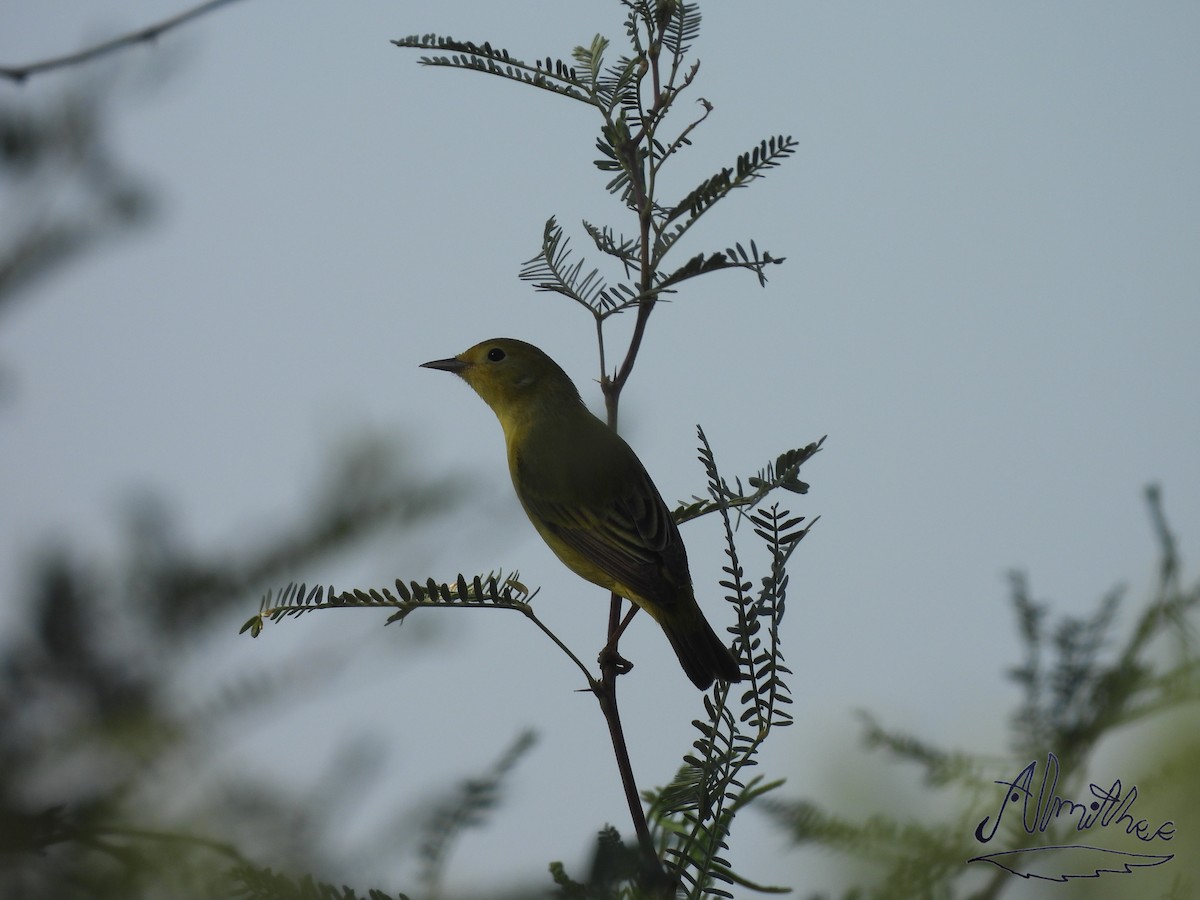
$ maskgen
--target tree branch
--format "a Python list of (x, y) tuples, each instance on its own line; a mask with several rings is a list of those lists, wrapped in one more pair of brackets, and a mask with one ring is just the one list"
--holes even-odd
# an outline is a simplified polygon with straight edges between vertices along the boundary
[(231, 3), (236, 0), (208, 0), (203, 3), (156, 23), (77, 52), (18, 66), (0, 66), (0, 76), (17, 83), (24, 83), (30, 76), (53, 70), (79, 65), (137, 44), (153, 42), (162, 34), (190, 21)]

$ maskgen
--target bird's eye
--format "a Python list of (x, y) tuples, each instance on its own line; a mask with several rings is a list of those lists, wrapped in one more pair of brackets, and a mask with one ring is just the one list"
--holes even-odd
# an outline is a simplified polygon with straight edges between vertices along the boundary
[(496, 347), (489, 350), (487, 354), (487, 358), (489, 361), (496, 362), (502, 361), (506, 355), (502, 349)]

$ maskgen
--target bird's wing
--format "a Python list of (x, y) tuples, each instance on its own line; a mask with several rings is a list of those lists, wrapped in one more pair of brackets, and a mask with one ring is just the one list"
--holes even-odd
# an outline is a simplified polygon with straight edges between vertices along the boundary
[(619, 497), (603, 504), (566, 504), (538, 496), (536, 491), (527, 492), (523, 499), (531, 515), (556, 536), (615, 581), (644, 598), (665, 606), (673, 604), (679, 589), (688, 582), (685, 550), (671, 514), (647, 475), (641, 470), (639, 476)]

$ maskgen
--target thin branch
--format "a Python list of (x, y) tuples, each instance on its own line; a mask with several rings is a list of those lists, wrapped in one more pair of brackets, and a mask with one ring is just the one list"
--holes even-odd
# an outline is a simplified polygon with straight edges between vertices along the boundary
[(53, 70), (79, 65), (137, 44), (152, 42), (166, 32), (228, 4), (236, 0), (208, 0), (203, 3), (156, 23), (77, 52), (18, 66), (0, 66), (0, 76), (17, 83), (24, 83), (30, 76)]
[(588, 668), (570, 648), (547, 626), (539, 619), (533, 611), (531, 606), (526, 605), (524, 609), (520, 610), (526, 617), (559, 647), (581, 671), (589, 684), (589, 688), (594, 691), (597, 683)]
[(617, 698), (617, 678), (621, 671), (621, 660), (613, 645), (619, 633), (619, 624), (621, 620), (622, 598), (614, 592), (611, 597), (608, 633), (610, 643), (602, 657), (601, 664), (601, 682), (591, 686), (607, 723), (622, 784), (639, 844), (648, 862), (653, 861), (657, 866), (657, 856), (636, 783), (620, 716)]
[[(629, 192), (639, 223), (639, 284), (637, 317), (625, 357), (612, 379), (604, 369), (602, 321), (597, 324), (601, 350), (601, 387), (605, 402), (608, 424), (615, 432), (618, 427), (620, 395), (633, 369), (656, 297), (652, 291), (654, 271), (650, 245), (653, 216), (653, 204), (647, 181), (647, 167), (641, 163), (638, 149), (643, 138), (653, 146), (653, 133), (647, 132), (648, 124), (643, 109), (641, 130), (637, 136), (622, 144), (614, 142), (614, 149), (623, 160), (630, 179)], [(634, 775), (617, 703), (617, 680), (622, 671), (617, 647), (621, 626), (622, 598), (614, 592), (611, 596), (607, 644), (601, 658), (601, 680), (599, 686), (593, 688), (609, 729), (616, 761), (640, 848), (655, 880), (666, 877), (651, 834)], [(653, 106), (662, 102), (658, 68), (658, 54), (656, 50), (648, 54), (653, 80)], [(607, 123), (614, 137), (620, 134), (614, 123)], [(673, 893), (669, 884), (662, 884), (663, 894)], [(655, 48), (655, 35), (650, 31), (650, 47)], [(635, 29), (630, 30), (639, 54)]]
[[(666, 148), (659, 159), (652, 165), (652, 171), (655, 176), (668, 159), (683, 147), (691, 143), (689, 137), (690, 133), (703, 123), (714, 110), (714, 105), (704, 98), (698, 98), (697, 102), (701, 105), (704, 110), (703, 114), (689, 124)], [(690, 81), (690, 76), (685, 83), (685, 88)], [(660, 235), (662, 229), (655, 229)]]

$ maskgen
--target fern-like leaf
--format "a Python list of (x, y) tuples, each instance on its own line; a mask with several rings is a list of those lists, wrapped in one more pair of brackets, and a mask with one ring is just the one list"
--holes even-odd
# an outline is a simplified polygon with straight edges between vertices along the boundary
[(581, 80), (587, 87), (589, 93), (594, 95), (602, 75), (604, 53), (609, 44), (608, 40), (598, 33), (587, 47), (582, 46), (576, 47), (572, 54), (576, 61), (583, 68), (583, 76)]
[(431, 34), (410, 36), (392, 41), (395, 46), (402, 48), (445, 52), (453, 55), (425, 55), (418, 60), (422, 65), (446, 67), (481, 72), (537, 87), (562, 96), (592, 104), (588, 84), (581, 79), (574, 68), (561, 60), (550, 58), (531, 64), (512, 56), (503, 48), (494, 48), (487, 42), (479, 44)]
[[(792, 137), (783, 135), (764, 140), (756, 147), (739, 156), (734, 166), (725, 168), (706, 179), (672, 207), (665, 211), (658, 224), (659, 238), (655, 248), (656, 262), (696, 223), (705, 212), (735, 189), (747, 186), (750, 182), (763, 176), (768, 169), (776, 167), (787, 157), (794, 153), (797, 143)], [(685, 220), (669, 232), (665, 230), (668, 225), (680, 218)]]
[(583, 226), (595, 244), (598, 250), (619, 260), (624, 266), (627, 277), (632, 275), (639, 263), (640, 243), (637, 239), (626, 238), (622, 235), (619, 239), (610, 227), (606, 226), (597, 227), (584, 220)]
[[(779, 785), (744, 776), (757, 762), (758, 750), (774, 728), (790, 725), (792, 718), (786, 707), (791, 703), (781, 645), (779, 626), (786, 608), (787, 563), (809, 526), (777, 505), (756, 511), (751, 517), (755, 535), (766, 542), (773, 561), (757, 595), (741, 563), (734, 535), (732, 500), (740, 496), (719, 473), (713, 452), (701, 428), (698, 455), (705, 468), (712, 508), (720, 514), (725, 533), (726, 564), (721, 584), (737, 614), (734, 647), (748, 674), (741, 687), (720, 683), (704, 699), (706, 718), (692, 722), (698, 733), (673, 782), (650, 796), (650, 811), (667, 868), (689, 898), (734, 896), (721, 885), (735, 885), (754, 890), (776, 890), (752, 884), (731, 871), (725, 857), (730, 824), (738, 811)], [(811, 456), (812, 452), (788, 454), (784, 474), (794, 478), (792, 462)]]
[[(722, 507), (738, 511), (757, 505), (773, 491), (780, 488), (799, 494), (807, 493), (809, 485), (799, 479), (800, 467), (820, 450), (824, 443), (825, 437), (806, 446), (784, 452), (774, 461), (747, 478), (747, 484), (755, 490), (747, 494), (742, 487), (740, 479), (736, 480), (736, 489), (724, 484), (724, 494), (719, 499), (694, 497), (691, 501), (679, 504), (672, 513), (678, 524), (718, 511)], [(706, 456), (701, 452), (701, 462), (707, 464)], [(808, 527), (817, 523), (815, 518)]]
[(252, 638), (260, 635), (267, 621), (277, 622), (318, 610), (348, 607), (373, 608), (389, 608), (397, 610), (386, 620), (388, 624), (401, 621), (418, 608), (451, 606), (512, 609), (530, 615), (529, 602), (537, 592), (531, 592), (519, 580), (518, 572), (505, 576), (501, 571), (473, 577), (469, 582), (460, 573), (453, 584), (436, 582), (432, 577), (423, 582), (395, 580), (395, 592), (388, 588), (336, 592), (333, 586), (315, 586), (310, 591), (304, 583), (293, 583), (282, 589), (267, 592), (261, 600), (259, 613), (247, 620), (238, 633), (250, 632)]
[(632, 184), (634, 173), (640, 175), (650, 152), (642, 142), (635, 141), (628, 124), (629, 119), (635, 119), (640, 114), (635, 110), (627, 114), (623, 112), (614, 119), (608, 119), (602, 127), (596, 146), (603, 158), (595, 161), (596, 167), (602, 171), (615, 173), (612, 179), (604, 186), (610, 194), (620, 194), (623, 203), (633, 208)]
[(701, 20), (700, 10), (697, 3), (677, 2), (661, 5), (665, 20), (662, 36), (663, 45), (681, 64), (683, 57), (691, 50), (691, 45), (699, 35)]
[(720, 270), (734, 268), (747, 269), (754, 272), (761, 286), (765, 286), (767, 280), (765, 270), (767, 266), (781, 264), (786, 259), (773, 257), (769, 252), (760, 252), (752, 240), (750, 252), (739, 243), (723, 252), (696, 255), (680, 267), (657, 280), (656, 290), (672, 289), (682, 282), (697, 276)]
[(638, 78), (641, 68), (639, 59), (631, 56), (621, 56), (616, 63), (609, 66), (600, 74), (595, 83), (595, 96), (597, 104), (607, 117), (611, 117), (619, 107), (627, 115), (635, 113), (639, 99), (638, 86)]
[(632, 291), (623, 285), (611, 289), (596, 268), (584, 271), (585, 261), (581, 258), (573, 262), (568, 238), (552, 216), (545, 225), (541, 252), (523, 265), (518, 277), (533, 284), (535, 290), (561, 294), (579, 303), (600, 319), (635, 302)]
[(682, 216), (687, 215), (692, 219), (696, 219), (705, 211), (729, 193), (737, 185), (734, 180), (734, 168), (726, 167), (703, 181), (683, 198), (667, 213), (664, 224), (668, 224)]

